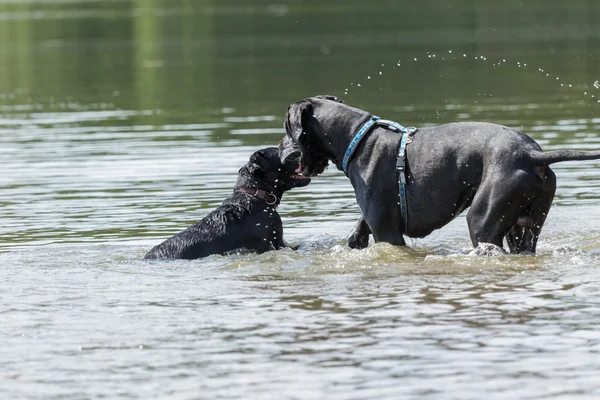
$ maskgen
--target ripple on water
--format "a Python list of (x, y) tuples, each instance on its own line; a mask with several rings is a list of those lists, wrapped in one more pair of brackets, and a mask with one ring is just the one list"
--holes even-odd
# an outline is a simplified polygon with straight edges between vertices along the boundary
[[(331, 169), (307, 187), (287, 193), (280, 208), (287, 240), (301, 247), (261, 254), (213, 256), (201, 260), (141, 261), (149, 248), (201, 218), (231, 192), (237, 171), (254, 149), (278, 142), (282, 127), (269, 116), (231, 116), (202, 124), (129, 124), (141, 116), (124, 113), (39, 115), (33, 120), (14, 115), (1, 126), (4, 157), (0, 158), (3, 222), (0, 226), (0, 278), (3, 282), (2, 333), (10, 344), (3, 356), (0, 378), (11, 395), (36, 392), (58, 397), (113, 396), (152, 397), (161, 392), (193, 397), (202, 392), (214, 397), (292, 397), (321, 398), (323, 392), (334, 398), (443, 397), (445, 389), (461, 395), (454, 398), (478, 397), (483, 393), (496, 398), (537, 396), (554, 398), (599, 391), (596, 377), (600, 364), (594, 354), (600, 350), (597, 272), (600, 239), (595, 221), (598, 204), (592, 163), (555, 167), (560, 182), (557, 200), (544, 229), (537, 256), (518, 256), (494, 253), (478, 257), (471, 249), (464, 215), (425, 239), (412, 240), (406, 248), (379, 243), (361, 251), (347, 248), (344, 241), (359, 215), (351, 187), (343, 175)], [(557, 120), (538, 132), (549, 149), (578, 146), (575, 142), (557, 142), (567, 132), (585, 133), (591, 122), (577, 120), (564, 124)], [(134, 389), (123, 389), (123, 382), (141, 382)], [(70, 125), (51, 125), (52, 117)], [(582, 136), (593, 147), (596, 137)]]

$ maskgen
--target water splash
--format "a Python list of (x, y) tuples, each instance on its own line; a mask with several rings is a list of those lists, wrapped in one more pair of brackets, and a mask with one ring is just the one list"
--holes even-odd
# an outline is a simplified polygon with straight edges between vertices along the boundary
[[(440, 60), (456, 60), (457, 56), (454, 55), (453, 50), (449, 49), (448, 52), (448, 57), (428, 51), (424, 54), (428, 57), (422, 58), (416, 57), (412, 57), (412, 62), (428, 62), (423, 60), (429, 60), (433, 62)], [(492, 63), (491, 67), (495, 69), (504, 65), (516, 65), (517, 68), (528, 68), (528, 62), (515, 61), (515, 64), (510, 63), (505, 57), (497, 61)], [(548, 78), (553, 78), (554, 81), (563, 81), (559, 76), (554, 75), (539, 67), (536, 71)], [(560, 82), (560, 87), (573, 89), (577, 87), (587, 87), (587, 84), (576, 84)], [(596, 95), (586, 90), (583, 94), (583, 96), (594, 99), (600, 104), (600, 100), (596, 100)], [(395, 70), (401, 68), (403, 64), (403, 60), (399, 60), (390, 67)], [(472, 58), (479, 61), (488, 61), (488, 57), (483, 55), (476, 55)], [(600, 89), (600, 80), (593, 81), (593, 88)], [(376, 77), (371, 80), (371, 75), (367, 75), (367, 80), (372, 81), (377, 81)], [(347, 87), (344, 91), (344, 96), (351, 92)], [(378, 74), (380, 77), (384, 75), (384, 70), (380, 70)], [(462, 57), (463, 59), (468, 57), (468, 53), (462, 53)], [(383, 81), (378, 81), (380, 86), (379, 90), (382, 90), (381, 85)], [(356, 87), (362, 87), (361, 84), (356, 84)], [(381, 67), (386, 66), (382, 62)], [(350, 87), (354, 86), (351, 82)]]

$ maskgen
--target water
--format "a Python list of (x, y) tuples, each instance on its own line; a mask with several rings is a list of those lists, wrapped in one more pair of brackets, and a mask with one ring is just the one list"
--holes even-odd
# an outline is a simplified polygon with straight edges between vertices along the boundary
[[(301, 248), (256, 255), (214, 256), (202, 260), (144, 262), (140, 258), (154, 245), (201, 218), (231, 192), (239, 168), (255, 149), (276, 144), (283, 135), (282, 118), (288, 103), (318, 93), (342, 95), (350, 103), (407, 125), (425, 126), (454, 121), (490, 121), (517, 127), (532, 135), (545, 149), (599, 149), (598, 87), (598, 11), (586, 2), (572, 2), (567, 10), (536, 1), (528, 5), (509, 4), (499, 12), (492, 2), (476, 10), (465, 5), (446, 10), (426, 6), (386, 5), (375, 14), (364, 2), (349, 1), (352, 7), (310, 1), (305, 4), (256, 2), (114, 1), (4, 2), (0, 7), (0, 297), (0, 398), (324, 398), (485, 398), (570, 399), (599, 398), (600, 338), (600, 228), (600, 175), (596, 161), (557, 164), (558, 191), (535, 256), (472, 256), (464, 214), (442, 229), (401, 249), (380, 243), (360, 252), (345, 247), (345, 239), (359, 216), (351, 186), (343, 174), (331, 168), (307, 187), (287, 192), (280, 207), (286, 239)], [(411, 14), (404, 24), (397, 24), (399, 13)], [(364, 27), (365, 14), (374, 24)]]

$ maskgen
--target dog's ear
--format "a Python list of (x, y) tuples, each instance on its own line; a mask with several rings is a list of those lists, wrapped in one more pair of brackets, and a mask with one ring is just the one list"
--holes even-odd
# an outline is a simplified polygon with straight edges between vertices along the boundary
[(299, 102), (294, 103), (288, 107), (284, 124), (286, 134), (297, 144), (303, 132), (305, 132), (307, 128), (306, 119), (313, 115), (313, 106), (308, 100), (304, 100)]
[(336, 96), (330, 95), (318, 95), (317, 98), (322, 99), (335, 101), (339, 103), (344, 103), (344, 101), (340, 98)]

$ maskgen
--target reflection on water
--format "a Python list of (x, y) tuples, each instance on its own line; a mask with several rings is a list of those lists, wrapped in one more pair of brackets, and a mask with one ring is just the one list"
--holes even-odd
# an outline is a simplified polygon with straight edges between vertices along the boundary
[[(570, 397), (583, 393), (597, 393), (598, 304), (597, 256), (575, 251), (532, 257), (490, 259), (442, 256), (432, 263), (421, 252), (376, 245), (360, 255), (367, 264), (333, 265), (337, 260), (358, 252), (335, 248), (328, 263), (307, 265), (302, 258), (327, 258), (325, 248), (302, 256), (289, 251), (254, 256), (212, 257), (191, 262), (147, 263), (135, 259), (143, 254), (137, 246), (89, 245), (2, 254), (11, 301), (4, 310), (3, 332), (10, 338), (11, 348), (5, 353), (1, 378), (8, 395), (41, 392), (59, 397), (76, 397), (90, 392), (114, 396), (126, 392), (132, 397), (146, 397), (160, 394), (194, 397), (201, 392), (216, 397), (265, 397), (292, 397), (318, 398), (335, 386), (333, 398), (416, 396), (461, 398), (474, 397), (483, 392), (492, 397)], [(222, 268), (230, 262), (239, 262), (237, 269)], [(448, 268), (455, 261), (456, 271)]]
[(600, 149), (598, 106), (598, 9), (592, 2), (575, 1), (559, 6), (544, 2), (459, 4), (447, 8), (431, 3), (373, 5), (355, 0), (342, 3), (316, 2), (142, 0), (114, 1), (78, 0), (25, 1), (13, 0), (0, 3), (0, 281), (0, 335), (5, 343), (0, 371), (0, 393), (7, 398), (169, 397), (184, 398), (436, 398), (580, 398), (598, 398), (599, 305), (598, 294), (600, 178), (596, 161), (562, 163), (553, 166), (558, 178), (557, 196), (538, 245), (539, 256), (472, 256), (464, 215), (425, 239), (413, 240), (403, 249), (379, 243), (361, 251), (347, 249), (345, 239), (359, 216), (351, 186), (343, 174), (331, 168), (307, 187), (287, 192), (280, 207), (286, 238), (301, 248), (255, 255), (212, 256), (202, 260), (145, 262), (140, 260), (149, 248), (204, 216), (231, 192), (237, 171), (255, 149), (276, 144), (283, 135), (282, 118), (288, 104), (306, 96), (327, 92), (344, 97), (349, 103), (409, 125), (423, 126), (455, 121), (490, 121), (517, 127), (535, 138), (546, 149)]
[[(50, 244), (89, 241), (134, 241), (144, 237), (163, 238), (198, 220), (209, 210), (217, 206), (231, 191), (239, 168), (247, 162), (249, 153), (266, 145), (275, 145), (284, 133), (279, 115), (240, 116), (227, 112), (207, 123), (154, 125), (154, 111), (113, 110), (100, 111), (13, 113), (0, 120), (2, 152), (0, 184), (3, 189), (3, 225), (0, 229), (3, 246)], [(358, 215), (351, 186), (340, 172), (331, 169), (307, 188), (294, 190), (286, 194), (281, 210), (290, 232), (301, 232), (301, 238), (326, 232), (336, 235), (347, 235)], [(526, 129), (546, 149), (600, 149), (600, 119), (591, 118), (574, 120), (557, 120)], [(559, 185), (555, 205), (598, 205), (600, 182), (595, 161), (557, 164), (554, 168), (558, 175)]]

